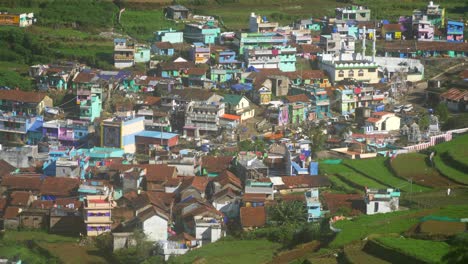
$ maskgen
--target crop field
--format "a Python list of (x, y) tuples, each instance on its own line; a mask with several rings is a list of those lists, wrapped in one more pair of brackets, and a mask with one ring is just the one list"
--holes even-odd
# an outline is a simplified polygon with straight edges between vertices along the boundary
[[(366, 176), (384, 184), (390, 186), (394, 188), (398, 188), (405, 192), (409, 192), (411, 189), (410, 182), (401, 178), (394, 176), (388, 169), (385, 163), (388, 161), (388, 158), (382, 157), (377, 157), (377, 158), (361, 160), (345, 160), (344, 164), (353, 169)], [(430, 188), (416, 184), (413, 184), (412, 191), (418, 192), (430, 190)]]
[(427, 155), (419, 153), (411, 153), (409, 154), (402, 154), (397, 156), (390, 164), (393, 169), (397, 175), (406, 179), (412, 179), (415, 184), (423, 185), (431, 187), (439, 187), (446, 188), (450, 186), (454, 186), (458, 184), (443, 176), (434, 168), (429, 166), (427, 159)]
[(434, 162), (437, 169), (444, 175), (457, 182), (468, 184), (468, 135), (464, 135), (453, 139), (452, 141), (441, 144), (435, 146), (436, 154), (434, 157)]
[(365, 176), (361, 174), (342, 164), (320, 164), (319, 168), (321, 174), (335, 175), (342, 181), (358, 189), (364, 190), (366, 186), (370, 188), (385, 188), (389, 187), (385, 185)]

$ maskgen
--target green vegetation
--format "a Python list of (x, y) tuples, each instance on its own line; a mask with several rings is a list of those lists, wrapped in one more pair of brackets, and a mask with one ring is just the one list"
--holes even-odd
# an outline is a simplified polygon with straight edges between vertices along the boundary
[(453, 139), (452, 141), (437, 145), (434, 147), (436, 154), (434, 158), (434, 162), (436, 167), (441, 173), (450, 178), (456, 181), (461, 183), (468, 184), (468, 170), (467, 172), (468, 164), (468, 135), (464, 135)]
[(131, 36), (140, 40), (147, 41), (154, 38), (153, 32), (157, 31), (157, 30), (173, 28), (174, 29), (183, 29), (183, 23), (175, 23), (174, 21), (165, 19), (164, 14), (162, 9), (158, 9), (156, 10), (127, 10), (122, 13), (120, 23), (124, 31)]
[(275, 252), (280, 248), (280, 244), (268, 241), (269, 240), (232, 240), (224, 239), (224, 240), (214, 243), (206, 245), (201, 248), (191, 251), (184, 255), (170, 260), (169, 263), (192, 263), (197, 260), (203, 260), (203, 263), (226, 263), (224, 264), (233, 263), (264, 263), (270, 261), (273, 257)]
[(363, 190), (366, 186), (370, 188), (388, 188), (385, 185), (380, 183), (357, 172), (343, 164), (320, 164), (319, 168), (321, 174), (325, 174), (334, 175), (338, 176), (341, 180), (347, 183), (356, 188)]
[(345, 193), (350, 193), (363, 192), (362, 190), (356, 189), (350, 186), (346, 183), (341, 180), (338, 176), (333, 175), (329, 175), (328, 178), (331, 181), (332, 185), (332, 189), (336, 190), (337, 191), (341, 191)]
[[(390, 159), (383, 157), (376, 157), (378, 158), (359, 160), (344, 160), (344, 164), (353, 169), (366, 176), (384, 184), (390, 186), (394, 188), (398, 188), (403, 191), (408, 192), (411, 190), (411, 187), (409, 182), (393, 175), (388, 169), (386, 164)], [(412, 189), (415, 192), (428, 191), (430, 188), (415, 184), (413, 184)]]
[(450, 250), (442, 259), (448, 263), (468, 263), (468, 234), (464, 233), (465, 234), (460, 234), (455, 237), (452, 241), (450, 241), (451, 246)]
[(385, 236), (375, 238), (374, 240), (383, 245), (396, 251), (404, 254), (410, 256), (414, 257), (428, 263), (439, 263), (442, 261), (442, 257), (448, 253), (449, 249), (449, 245), (444, 242), (426, 240), (422, 240), (400, 237), (389, 237)]

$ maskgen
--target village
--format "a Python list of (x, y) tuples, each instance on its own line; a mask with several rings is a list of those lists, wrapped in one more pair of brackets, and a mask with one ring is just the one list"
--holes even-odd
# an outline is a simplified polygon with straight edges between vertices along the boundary
[[(102, 255), (117, 256), (122, 252), (149, 243), (151, 249), (145, 258), (158, 257), (147, 263), (192, 263), (197, 259), (181, 258), (230, 239), (277, 239), (261, 232), (291, 225), (294, 235), (311, 225), (327, 231), (317, 231), (300, 243), (321, 242), (298, 255), (278, 254), (277, 259), (249, 260), (245, 263), (312, 263), (293, 261), (323, 249), (327, 253), (310, 257), (315, 262), (327, 261), (353, 263), (371, 263), (374, 257), (392, 263), (407, 257), (406, 263), (427, 263), (427, 258), (403, 253), (393, 258), (385, 238), (371, 238), (372, 227), (353, 239), (339, 239), (352, 229), (348, 224), (365, 215), (377, 215), (391, 227), (390, 220), (401, 214), (413, 219), (410, 226), (392, 231), (408, 238), (432, 241), (431, 235), (452, 237), (466, 231), (468, 184), (468, 122), (463, 117), (468, 110), (468, 43), (464, 38), (466, 21), (447, 19), (443, 5), (430, 2), (397, 21), (372, 19), (372, 10), (365, 6), (351, 5), (335, 8), (333, 17), (302, 19), (283, 25), (262, 14), (247, 11), (239, 20), (245, 21), (245, 31), (226, 32), (216, 16), (201, 15), (182, 5), (164, 6), (164, 18), (183, 24), (183, 29), (164, 28), (154, 32), (152, 40), (146, 43), (124, 35), (113, 37), (113, 69), (100, 69), (79, 61), (59, 60), (53, 63), (29, 65), (28, 73), (35, 90), (27, 92), (20, 87), (0, 86), (0, 227), (4, 235), (38, 231), (77, 238), (80, 247), (97, 242)], [(33, 28), (38, 21), (33, 13), (0, 13), (0, 27)], [(20, 253), (10, 256), (0, 250), (1, 263), (30, 263)], [(454, 213), (444, 206), (462, 206)], [(113, 259), (114, 263), (141, 263), (125, 261)], [(434, 64), (445, 68), (434, 72)], [(350, 254), (352, 249), (366, 256)], [(225, 263), (206, 259), (204, 263)], [(106, 253), (100, 246), (110, 244)], [(127, 15), (122, 8), (117, 17)], [(127, 253), (131, 259), (137, 253)], [(349, 243), (361, 240), (359, 245)]]

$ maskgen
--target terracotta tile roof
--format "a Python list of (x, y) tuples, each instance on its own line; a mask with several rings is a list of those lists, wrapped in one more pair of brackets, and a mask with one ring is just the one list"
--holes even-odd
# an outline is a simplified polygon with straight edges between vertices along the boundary
[(366, 122), (375, 123), (379, 122), (380, 120), (381, 122), (381, 118), (378, 118), (370, 117), (366, 119)]
[(242, 201), (245, 203), (246, 202), (265, 202), (266, 198), (267, 200), (267, 195), (265, 194), (260, 194), (244, 193), (242, 197)]
[(146, 96), (144, 99), (144, 100), (143, 104), (145, 105), (154, 106), (160, 103), (161, 99), (161, 97), (151, 96)]
[(241, 116), (230, 114), (223, 114), (225, 115), (221, 116), (221, 118), (231, 120), (240, 120), (241, 118)]
[(383, 29), (388, 32), (397, 32), (401, 31), (401, 25), (399, 24), (386, 24), (382, 26), (382, 30)]
[(464, 79), (468, 79), (468, 70), (465, 70), (460, 73), (460, 78)]
[(78, 188), (80, 184), (80, 180), (75, 178), (57, 177), (46, 177), (42, 184), (40, 191), (42, 196), (43, 195), (66, 196), (71, 196)]
[(305, 94), (298, 94), (296, 95), (286, 96), (286, 100), (290, 103), (301, 102), (310, 102), (310, 101), (309, 97)]
[(176, 96), (180, 97), (180, 99), (187, 101), (207, 101), (210, 97), (214, 95), (214, 93), (208, 90), (201, 89), (187, 88), (186, 89), (182, 89), (172, 90), (170, 97), (171, 96)]
[(0, 182), (3, 177), (8, 175), (12, 172), (16, 170), (16, 167), (13, 166), (4, 160), (2, 159), (0, 159)]
[(375, 112), (371, 114), (374, 116), (383, 116), (387, 115), (391, 114), (389, 115), (394, 115), (394, 113), (382, 111), (383, 112)]
[(198, 68), (190, 68), (187, 70), (187, 74), (192, 75), (206, 75), (206, 74), (208, 70), (207, 68), (200, 68), (196, 67)]
[(361, 214), (364, 210), (365, 206), (363, 196), (360, 194), (345, 194), (327, 193), (323, 193), (324, 202), (327, 206), (331, 214), (335, 214), (340, 208), (348, 208), (352, 210), (352, 214), (355, 215)]
[(178, 71), (187, 69), (195, 67), (195, 63), (186, 61), (188, 62), (166, 62), (160, 63), (160, 67), (161, 69), (166, 71), (169, 70), (174, 70)]
[(90, 83), (95, 76), (96, 78), (97, 73), (95, 72), (83, 71), (79, 73), (78, 74), (73, 80), (73, 83)]
[(441, 94), (440, 97), (446, 99), (454, 101), (458, 101), (456, 102), (463, 100), (468, 101), (468, 90), (461, 90), (454, 88), (452, 88), (447, 91)]
[(1, 186), (5, 186), (6, 187), (10, 190), (24, 190), (39, 191), (41, 187), (41, 184), (40, 175), (34, 176), (11, 175), (10, 175), (3, 177), (1, 184)]
[(285, 195), (281, 195), (279, 198), (280, 200), (289, 202), (290, 201), (296, 201), (305, 202), (306, 199), (304, 194), (287, 194)]
[(228, 169), (233, 158), (232, 156), (203, 156), (202, 159), (202, 167), (208, 171), (209, 172), (218, 173), (222, 172), (227, 169)]
[(384, 51), (398, 51), (405, 52), (408, 48), (410, 52), (414, 52), (419, 50), (424, 51), (455, 51), (459, 52), (464, 51), (464, 52), (468, 51), (468, 43), (441, 42), (435, 41), (430, 41), (426, 42), (422, 41), (417, 41), (405, 40), (407, 41), (385, 42), (384, 47)]
[(173, 45), (169, 42), (156, 42), (154, 43), (157, 48), (160, 49), (173, 49)]
[(15, 191), (10, 194), (11, 202), (10, 200), (10, 205), (17, 206), (27, 206), (31, 195), (33, 195), (29, 192), (23, 191)]
[(204, 193), (206, 189), (206, 187), (209, 181), (208, 177), (200, 176), (185, 176), (183, 180), (181, 185), (179, 188), (179, 190), (183, 191), (189, 187), (192, 187), (201, 192)]
[(176, 235), (169, 237), (168, 240), (173, 241), (193, 241), (197, 239), (191, 235), (184, 232), (183, 232)]
[(20, 209), (21, 208), (17, 207), (10, 206), (6, 208), (3, 217), (5, 219), (12, 219), (18, 217), (20, 210)]
[(181, 183), (182, 179), (180, 178), (170, 178), (172, 179), (168, 179), (164, 184), (164, 186), (172, 187), (176, 187), (177, 186)]
[(302, 76), (303, 79), (322, 79), (326, 78), (326, 74), (321, 70), (304, 70), (300, 72), (299, 72)]
[(42, 101), (46, 95), (45, 93), (35, 92), (29, 92), (18, 90), (0, 90), (0, 100), (14, 101), (30, 103), (38, 103)]
[(266, 212), (265, 207), (242, 207), (240, 210), (240, 215), (241, 225), (244, 227), (263, 227), (266, 223)]
[(150, 203), (154, 206), (155, 206), (164, 211), (168, 211), (168, 207), (167, 207), (164, 199), (168, 199), (159, 192), (145, 192), (145, 193), (147, 196)]
[(303, 44), (298, 46), (298, 53), (318, 53), (322, 51), (322, 48), (316, 45), (312, 44)]
[(214, 178), (213, 177), (213, 181), (220, 183), (221, 186), (225, 186), (229, 184), (233, 184), (232, 185), (237, 187), (240, 189), (242, 189), (242, 184), (240, 179), (235, 175), (231, 172), (227, 170), (224, 170), (221, 174)]
[(0, 213), (1, 211), (0, 216), (1, 218), (1, 213), (3, 212), (6, 207), (7, 203), (7, 198), (0, 198)]
[(177, 173), (177, 171), (176, 167), (169, 166), (165, 164), (148, 164), (143, 167), (147, 169), (146, 176), (145, 175), (147, 182), (163, 182), (167, 180), (175, 177)]
[(301, 175), (297, 176), (287, 176), (281, 177), (282, 180), (286, 189), (293, 188), (300, 188), (321, 187), (330, 186), (330, 182), (327, 177), (319, 175), (314, 176), (310, 176)]
[(218, 192), (213, 195), (213, 200), (217, 200), (218, 199), (226, 196), (232, 198), (240, 197), (240, 193), (236, 191), (235, 192), (232, 188), (228, 187)]
[(73, 198), (59, 198), (54, 201), (48, 200), (36, 200), (32, 202), (31, 207), (32, 208), (37, 208), (50, 209), (54, 207), (54, 206), (67, 207), (71, 204), (73, 204), (74, 209), (77, 209), (82, 207), (83, 203), (80, 201)]

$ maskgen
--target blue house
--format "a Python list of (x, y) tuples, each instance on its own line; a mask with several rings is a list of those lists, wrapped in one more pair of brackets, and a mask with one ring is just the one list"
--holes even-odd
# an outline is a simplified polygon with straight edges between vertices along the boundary
[(450, 21), (450, 19), (447, 23), (447, 42), (463, 42), (464, 24), (463, 22), (455, 21)]
[(307, 221), (310, 222), (315, 222), (319, 220), (321, 218), (322, 214), (321, 207), (321, 203), (319, 199), (319, 192), (318, 188), (313, 188), (306, 192), (305, 191), (305, 195), (307, 210)]
[(164, 56), (173, 56), (174, 54), (174, 49), (171, 43), (172, 42), (155, 42), (152, 46), (152, 51), (155, 55)]
[(326, 89), (317, 87), (313, 87), (311, 92), (312, 98), (312, 110), (316, 113), (316, 117), (320, 119), (331, 115), (330, 110), (330, 100), (327, 93)]
[(167, 29), (169, 30), (162, 30), (155, 32), (155, 38), (156, 42), (169, 42), (173, 44), (174, 43), (183, 43), (183, 32), (179, 32), (175, 30), (171, 29)]

